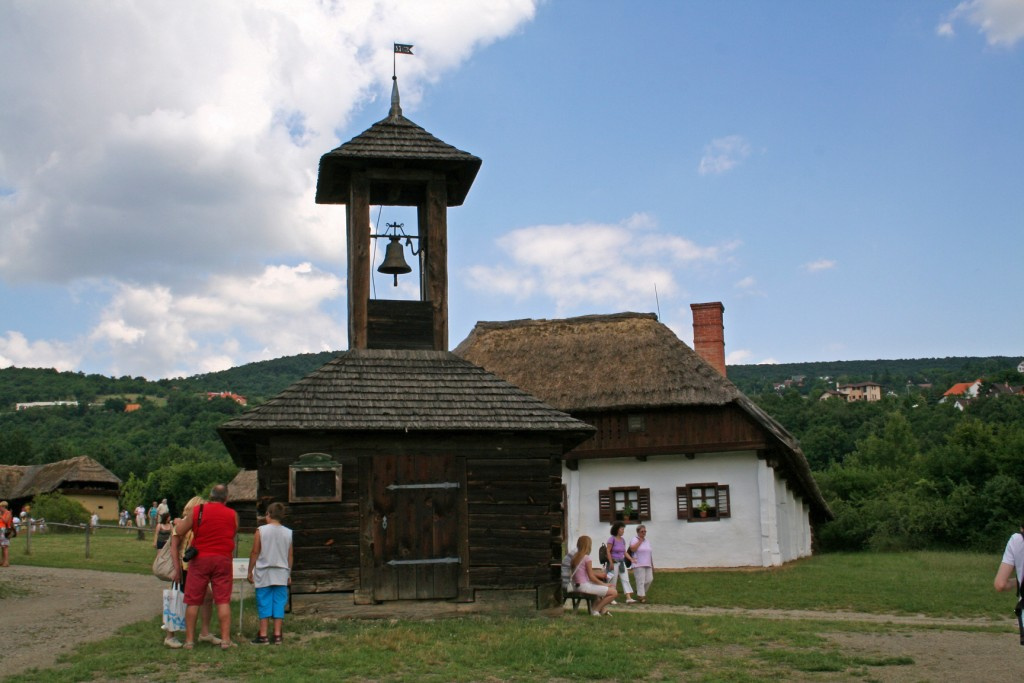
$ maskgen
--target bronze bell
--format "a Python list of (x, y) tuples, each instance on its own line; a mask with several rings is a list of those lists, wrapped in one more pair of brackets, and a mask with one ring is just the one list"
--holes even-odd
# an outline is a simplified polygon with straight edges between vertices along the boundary
[(404, 257), (403, 248), (399, 237), (392, 236), (388, 238), (390, 241), (387, 246), (384, 260), (378, 268), (378, 272), (386, 274), (392, 274), (394, 277), (394, 286), (397, 286), (397, 275), (410, 273), (412, 269), (407, 263)]

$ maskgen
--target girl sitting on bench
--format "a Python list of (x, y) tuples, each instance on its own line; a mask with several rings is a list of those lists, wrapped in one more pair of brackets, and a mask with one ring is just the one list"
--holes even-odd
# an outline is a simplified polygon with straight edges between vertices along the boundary
[(592, 549), (592, 539), (588, 536), (584, 535), (578, 538), (577, 551), (572, 561), (573, 581), (578, 592), (596, 596), (598, 598), (593, 607), (591, 614), (595, 616), (611, 615), (606, 608), (617, 596), (616, 590), (606, 582), (606, 572), (602, 570), (595, 570), (589, 555)]

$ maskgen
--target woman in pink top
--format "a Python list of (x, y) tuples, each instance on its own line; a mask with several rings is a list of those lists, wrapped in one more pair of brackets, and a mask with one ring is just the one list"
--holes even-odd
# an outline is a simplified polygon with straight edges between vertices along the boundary
[(585, 535), (579, 538), (577, 544), (577, 550), (572, 562), (573, 580), (579, 592), (598, 597), (590, 613), (594, 616), (610, 615), (606, 608), (617, 596), (616, 589), (605, 582), (606, 574), (603, 570), (594, 570), (589, 554), (592, 549), (592, 539)]

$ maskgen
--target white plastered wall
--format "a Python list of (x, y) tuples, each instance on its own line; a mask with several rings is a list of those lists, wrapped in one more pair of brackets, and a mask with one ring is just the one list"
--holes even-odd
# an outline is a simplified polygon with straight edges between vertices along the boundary
[[(698, 453), (692, 460), (680, 455), (651, 456), (645, 461), (629, 458), (579, 460), (578, 470), (563, 469), (563, 482), (566, 486), (568, 506), (568, 540), (573, 546), (581, 534), (591, 535), (596, 546), (608, 538), (610, 524), (599, 521), (599, 490), (617, 487), (637, 487), (651, 489), (651, 519), (644, 522), (654, 550), (655, 567), (664, 568), (774, 566), (810, 553), (810, 530), (807, 506), (797, 499), (770, 467), (751, 450), (715, 454)], [(714, 482), (730, 486), (731, 516), (714, 521), (691, 522), (677, 519), (676, 488), (687, 484)], [(634, 537), (636, 525), (627, 526), (626, 539)]]

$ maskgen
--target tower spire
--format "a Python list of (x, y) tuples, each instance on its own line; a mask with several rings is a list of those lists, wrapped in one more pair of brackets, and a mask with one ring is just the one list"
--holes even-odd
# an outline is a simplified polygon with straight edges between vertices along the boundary
[(400, 104), (400, 98), (397, 83), (397, 76), (393, 74), (393, 84), (391, 98), (391, 105), (389, 113), (389, 118), (395, 118), (402, 115), (402, 110)]

